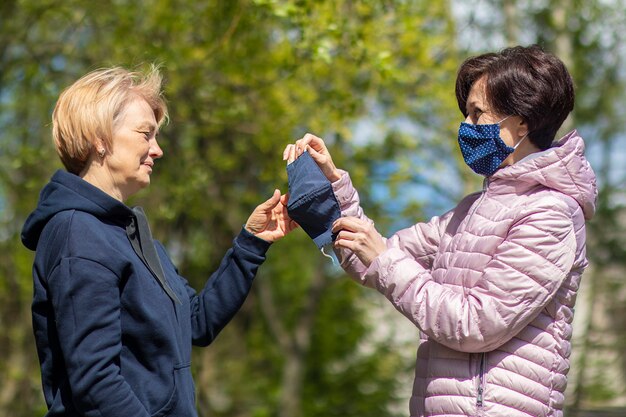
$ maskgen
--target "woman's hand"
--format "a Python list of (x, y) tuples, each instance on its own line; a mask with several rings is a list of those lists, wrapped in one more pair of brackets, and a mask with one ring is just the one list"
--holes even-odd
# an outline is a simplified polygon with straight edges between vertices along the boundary
[(332, 232), (338, 233), (334, 244), (335, 248), (351, 250), (361, 261), (368, 268), (375, 258), (387, 249), (386, 244), (379, 232), (375, 228), (373, 223), (354, 217), (341, 217), (333, 223)]
[(341, 175), (333, 163), (332, 158), (323, 140), (309, 133), (307, 133), (304, 137), (296, 141), (295, 144), (291, 144), (287, 145), (283, 153), (283, 160), (287, 160), (290, 164), (306, 150), (308, 151), (313, 159), (318, 165), (329, 181), (334, 182), (340, 179)]
[(282, 238), (292, 230), (298, 226), (296, 222), (290, 219), (287, 212), (288, 195), (281, 195), (280, 191), (276, 189), (272, 197), (256, 207), (246, 222), (245, 229), (249, 232), (260, 238), (269, 242), (273, 242)]

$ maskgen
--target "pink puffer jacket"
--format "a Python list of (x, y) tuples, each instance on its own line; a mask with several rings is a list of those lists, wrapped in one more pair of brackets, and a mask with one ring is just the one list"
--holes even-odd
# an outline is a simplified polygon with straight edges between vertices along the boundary
[[(573, 309), (582, 272), (587, 265), (585, 253), (585, 219), (590, 219), (594, 213), (597, 194), (595, 176), (584, 156), (584, 140), (574, 131), (558, 141), (554, 147), (499, 170), (486, 181), (483, 192), (467, 196), (451, 212), (398, 232), (386, 241), (388, 248), (367, 268), (349, 251), (338, 252), (342, 267), (360, 283), (375, 288), (389, 299), (394, 306), (420, 329), (421, 339), (418, 349), (413, 394), (410, 403), (411, 416), (486, 416), (518, 417), (562, 416), (571, 344)], [(348, 175), (344, 174), (333, 186), (344, 216), (356, 216), (366, 219)]]

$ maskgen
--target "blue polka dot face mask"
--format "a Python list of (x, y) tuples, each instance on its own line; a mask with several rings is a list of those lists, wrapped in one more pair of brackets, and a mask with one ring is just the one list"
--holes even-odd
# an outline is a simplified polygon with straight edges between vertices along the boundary
[(462, 154), (466, 163), (472, 170), (478, 174), (488, 177), (495, 173), (502, 163), (523, 141), (525, 137), (513, 147), (508, 146), (500, 137), (500, 124), (510, 116), (507, 117), (494, 124), (474, 124), (462, 122), (459, 128), (458, 136), (458, 140)]

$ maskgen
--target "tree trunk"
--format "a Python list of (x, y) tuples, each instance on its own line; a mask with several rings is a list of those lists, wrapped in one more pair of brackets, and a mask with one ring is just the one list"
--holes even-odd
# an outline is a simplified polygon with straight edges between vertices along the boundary
[(513, 46), (519, 44), (519, 18), (517, 10), (517, 3), (513, 1), (505, 1), (503, 6), (505, 19), (505, 32), (506, 42), (508, 46)]
[(298, 417), (302, 415), (302, 388), (304, 376), (304, 359), (302, 354), (299, 349), (293, 349), (286, 353), (285, 363), (283, 368), (281, 393), (279, 409), (279, 417)]
[[(589, 284), (585, 286), (581, 286), (581, 289), (587, 289), (587, 293), (581, 294), (579, 302), (585, 303), (583, 308), (585, 315), (581, 325), (584, 329), (581, 333), (581, 339), (576, 355), (578, 359), (574, 365), (575, 373), (575, 386), (573, 390), (573, 399), (571, 402), (572, 417), (576, 417), (579, 411), (585, 396), (585, 383), (589, 361), (588, 361), (592, 338), (591, 337), (594, 327), (594, 306), (597, 296), (597, 282), (602, 274), (598, 269), (592, 269), (585, 278)], [(571, 344), (576, 345), (574, 339)]]
[[(562, 0), (555, 3), (552, 9), (552, 17), (556, 32), (556, 36), (554, 48), (554, 52), (564, 63), (567, 68), (572, 72), (574, 63), (573, 55), (572, 36), (568, 30), (567, 23), (569, 16), (569, 12), (572, 8), (571, 0)], [(572, 113), (563, 124), (560, 130), (562, 132), (569, 132), (574, 125), (574, 117)]]
[(309, 296), (303, 308), (294, 330), (287, 329), (284, 325), (281, 314), (276, 310), (272, 292), (269, 285), (258, 286), (259, 298), (261, 309), (273, 335), (285, 356), (284, 368), (283, 368), (279, 409), (279, 417), (300, 417), (302, 413), (302, 389), (304, 381), (306, 368), (306, 357), (310, 349), (311, 339), (316, 313), (322, 293), (328, 279), (321, 269), (316, 269), (311, 278), (311, 285), (308, 292)]

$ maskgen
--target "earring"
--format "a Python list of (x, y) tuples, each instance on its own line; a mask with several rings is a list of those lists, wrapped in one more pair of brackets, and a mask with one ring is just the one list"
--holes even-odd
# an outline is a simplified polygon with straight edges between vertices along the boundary
[(106, 152), (104, 148), (102, 148), (102, 149), (98, 151), (98, 154), (100, 158), (104, 158), (105, 152)]

